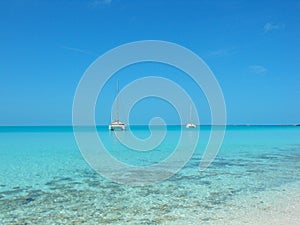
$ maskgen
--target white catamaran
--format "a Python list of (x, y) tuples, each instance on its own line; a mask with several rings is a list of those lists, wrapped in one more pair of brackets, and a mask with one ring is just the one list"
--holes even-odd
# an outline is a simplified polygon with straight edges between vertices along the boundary
[(192, 105), (190, 105), (190, 116), (189, 120), (190, 122), (186, 124), (186, 128), (196, 128), (196, 124), (192, 123)]
[(119, 121), (119, 98), (118, 100), (119, 85), (117, 81), (117, 87), (116, 104), (116, 115), (114, 120), (109, 126), (109, 130), (125, 130), (126, 127), (124, 123)]

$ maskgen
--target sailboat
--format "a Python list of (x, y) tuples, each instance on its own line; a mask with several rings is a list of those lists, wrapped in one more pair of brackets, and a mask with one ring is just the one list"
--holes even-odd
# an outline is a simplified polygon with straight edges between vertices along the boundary
[(192, 123), (192, 107), (190, 104), (190, 116), (189, 120), (190, 122), (186, 124), (186, 128), (196, 128), (196, 124)]
[(119, 98), (118, 100), (119, 85), (117, 81), (117, 89), (116, 106), (116, 115), (114, 120), (109, 126), (109, 130), (125, 130), (126, 127), (124, 123), (120, 121), (119, 120)]

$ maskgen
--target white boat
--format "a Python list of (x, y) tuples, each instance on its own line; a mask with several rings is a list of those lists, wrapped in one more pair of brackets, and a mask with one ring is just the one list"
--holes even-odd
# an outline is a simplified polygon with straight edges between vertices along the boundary
[(192, 123), (188, 123), (186, 126), (186, 128), (196, 128), (196, 124)]
[(126, 127), (125, 123), (124, 123), (120, 121), (119, 120), (119, 101), (118, 96), (119, 86), (117, 81), (117, 89), (116, 106), (116, 115), (114, 120), (109, 126), (109, 130), (125, 130), (126, 128)]
[(186, 124), (186, 128), (196, 128), (196, 124), (195, 124), (191, 122), (192, 120), (192, 107), (190, 104), (190, 122)]
[(113, 130), (118, 129), (125, 130), (126, 128), (125, 124), (117, 120), (113, 121), (109, 126), (109, 130)]

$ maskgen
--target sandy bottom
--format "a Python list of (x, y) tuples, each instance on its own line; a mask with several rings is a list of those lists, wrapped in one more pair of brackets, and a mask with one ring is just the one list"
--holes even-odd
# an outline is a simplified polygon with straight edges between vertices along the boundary
[[(195, 214), (194, 219), (188, 218), (169, 224), (214, 224), (239, 225), (243, 224), (264, 225), (300, 225), (300, 183), (295, 183), (293, 184), (288, 184), (272, 190), (261, 192), (257, 194), (249, 194), (249, 195), (237, 198), (227, 204), (218, 210), (214, 212), (214, 215), (207, 215), (209, 218), (214, 217), (215, 221), (200, 222)], [(203, 218), (203, 213), (201, 217)]]
[[(41, 193), (40, 200), (38, 197), (39, 193), (36, 193), (37, 199), (25, 198), (17, 198), (7, 201), (6, 206), (0, 208), (0, 213), (3, 209), (3, 215), (0, 214), (0, 224), (107, 224), (174, 224), (229, 225), (251, 224), (256, 225), (300, 225), (300, 182), (297, 183), (291, 183), (271, 189), (254, 193), (252, 192), (234, 196), (225, 203), (212, 206), (207, 203), (207, 208), (203, 207), (205, 202), (200, 202), (202, 207), (197, 207), (193, 204), (188, 204), (190, 207), (178, 205), (170, 210), (164, 210), (167, 204), (157, 205), (158, 209), (152, 212), (150, 208), (147, 212), (143, 207), (146, 202), (140, 204), (139, 207), (134, 206), (135, 212), (126, 209), (133, 206), (129, 205), (122, 208), (116, 208), (115, 198), (111, 198), (112, 203), (104, 206), (95, 204), (100, 200), (94, 192), (88, 193), (77, 190), (66, 190), (66, 199), (64, 195), (53, 195), (42, 197), (45, 194)], [(101, 198), (112, 195), (109, 188), (102, 191), (108, 190), (108, 192), (101, 192)], [(88, 194), (84, 198), (90, 201), (79, 202), (84, 193)], [(112, 210), (115, 214), (111, 215), (106, 213), (106, 209)], [(186, 196), (190, 203), (194, 199)], [(131, 189), (139, 192), (144, 191), (141, 189)], [(52, 197), (54, 202), (49, 201)], [(12, 208), (7, 211), (6, 208)], [(143, 190), (148, 192), (148, 189)]]
[[(250, 196), (241, 201), (241, 208), (236, 210), (238, 212), (231, 212), (234, 216), (230, 222), (231, 216), (225, 224), (270, 224), (274, 225), (295, 224), (300, 224), (300, 190), (298, 185), (290, 187), (282, 187), (278, 190), (273, 190), (264, 192), (254, 196)], [(239, 215), (239, 217), (235, 216)]]

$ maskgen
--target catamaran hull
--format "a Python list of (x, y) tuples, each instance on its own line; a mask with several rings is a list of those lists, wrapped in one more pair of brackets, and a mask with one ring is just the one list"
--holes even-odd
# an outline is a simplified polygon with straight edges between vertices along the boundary
[(125, 124), (121, 123), (117, 123), (115, 124), (113, 123), (109, 125), (109, 130), (125, 130)]

